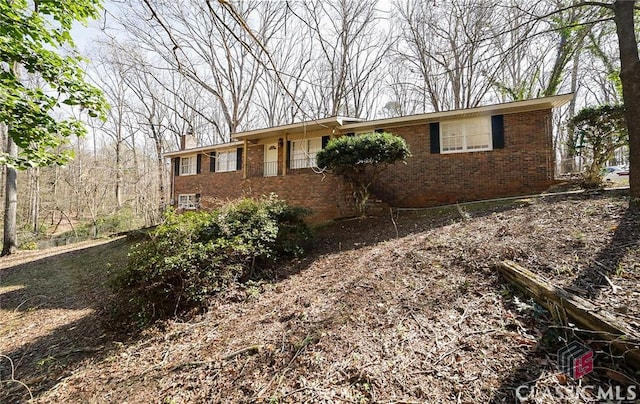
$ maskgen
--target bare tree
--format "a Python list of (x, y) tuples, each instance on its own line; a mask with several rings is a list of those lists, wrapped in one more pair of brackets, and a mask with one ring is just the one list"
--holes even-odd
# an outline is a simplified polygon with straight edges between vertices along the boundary
[[(531, 18), (529, 24), (536, 24), (547, 21), (561, 21), (557, 28), (559, 30), (569, 30), (580, 27), (578, 38), (582, 41), (586, 35), (583, 30), (590, 29), (596, 25), (614, 23), (618, 41), (618, 50), (620, 62), (620, 76), (623, 99), (625, 106), (625, 118), (629, 133), (630, 187), (630, 205), (635, 206), (640, 205), (640, 62), (634, 17), (634, 13), (638, 9), (636, 1), (629, 1), (617, 0), (612, 2), (600, 1), (576, 1), (569, 4), (556, 4), (556, 8), (548, 12), (544, 2), (535, 3), (528, 11)], [(562, 17), (568, 14), (577, 18), (566, 21)], [(553, 74), (549, 88), (553, 89), (556, 81)], [(556, 61), (560, 60), (560, 64), (566, 58), (559, 56)], [(572, 55), (574, 51), (569, 50), (568, 55)]]
[(489, 91), (501, 66), (501, 59), (495, 50), (486, 39), (489, 28), (494, 22), (493, 11), (496, 5), (489, 1), (456, 0), (444, 3), (435, 7), (430, 3), (417, 0), (407, 0), (396, 3), (397, 20), (401, 26), (401, 40), (395, 50), (395, 56), (413, 72), (420, 81), (425, 100), (424, 111), (431, 110), (435, 111), (475, 107), (483, 100)]
[(261, 75), (257, 83), (254, 104), (259, 124), (266, 126), (274, 126), (291, 123), (305, 118), (306, 112), (301, 109), (309, 90), (310, 82), (306, 74), (313, 68), (313, 45), (306, 38), (304, 31), (300, 29), (299, 22), (291, 19), (287, 9), (284, 10), (288, 12), (282, 20), (283, 24), (280, 29), (278, 35), (271, 38), (267, 44), (273, 66), (269, 62), (265, 62), (266, 74)]
[(640, 60), (634, 20), (634, 12), (636, 5), (636, 1), (623, 1), (617, 0), (612, 5), (604, 4), (605, 8), (613, 9), (619, 46), (622, 88), (625, 108), (625, 118), (629, 134), (630, 166), (630, 206), (640, 206)]
[(342, 115), (361, 117), (367, 117), (375, 113), (374, 105), (383, 62), (392, 43), (387, 35), (381, 30), (380, 17), (376, 10), (376, 1), (336, 0), (329, 1), (313, 0), (288, 4), (290, 9), (306, 29), (308, 37), (307, 41), (318, 49), (307, 74), (310, 82), (308, 96), (306, 102), (315, 117)]
[(402, 64), (393, 62), (388, 64), (387, 73), (384, 83), (384, 87), (386, 94), (389, 99), (382, 108), (381, 113), (383, 117), (395, 117), (409, 115), (425, 111), (426, 109), (425, 103), (426, 97), (419, 80), (413, 72), (408, 69)]
[(107, 116), (107, 120), (103, 122), (97, 122), (99, 131), (109, 137), (114, 151), (115, 159), (113, 168), (115, 209), (120, 210), (123, 204), (123, 148), (127, 139), (133, 136), (132, 127), (127, 121), (131, 108), (127, 105), (129, 96), (126, 82), (129, 66), (118, 62), (118, 55), (112, 52), (102, 52), (97, 61), (95, 75), (100, 78), (100, 86), (111, 106)]
[[(229, 140), (229, 134), (245, 128), (250, 116), (253, 97), (257, 80), (264, 72), (262, 65), (256, 59), (257, 46), (248, 40), (247, 30), (235, 23), (235, 19), (218, 2), (187, 0), (152, 4), (145, 0), (133, 4), (122, 18), (122, 23), (142, 50), (156, 54), (174, 71), (182, 75), (208, 92), (215, 98), (227, 127), (224, 134), (224, 141)], [(256, 23), (256, 27), (249, 27), (261, 40), (266, 41), (276, 32), (279, 25), (281, 7), (272, 2), (247, 1), (239, 3), (235, 9), (247, 24)]]

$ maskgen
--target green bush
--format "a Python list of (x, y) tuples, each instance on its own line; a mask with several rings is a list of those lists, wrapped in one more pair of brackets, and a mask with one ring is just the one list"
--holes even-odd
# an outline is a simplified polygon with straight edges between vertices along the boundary
[(317, 163), (319, 167), (325, 167), (344, 177), (352, 185), (356, 208), (362, 216), (366, 216), (367, 201), (370, 197), (370, 187), (388, 166), (400, 162), (406, 164), (407, 158), (411, 156), (408, 146), (403, 138), (386, 132), (380, 133), (368, 133), (355, 136), (345, 136), (330, 140), (324, 149), (317, 152)]
[(624, 114), (624, 105), (603, 105), (596, 107), (587, 107), (582, 109), (568, 122), (573, 134), (569, 141), (569, 149), (575, 155), (580, 156), (586, 159), (586, 168), (583, 185), (588, 188), (596, 188), (602, 186), (603, 176), (603, 169), (607, 163), (614, 155), (617, 149), (629, 145), (629, 137)]
[(19, 245), (19, 249), (22, 250), (36, 250), (38, 249), (38, 245), (36, 241), (32, 240), (30, 241), (24, 242)]
[(123, 208), (118, 211), (108, 215), (98, 217), (96, 221), (98, 235), (112, 234), (139, 228), (144, 226), (144, 221), (137, 217), (130, 208)]
[(291, 206), (273, 196), (258, 200), (243, 199), (212, 212), (189, 212), (179, 215), (172, 211), (167, 213), (163, 222), (150, 234), (149, 239), (134, 246), (130, 251), (128, 266), (114, 276), (113, 287), (120, 303), (124, 303), (126, 311), (136, 315), (143, 323), (159, 318), (164, 318), (194, 307), (202, 307), (210, 296), (223, 292), (239, 281), (244, 281), (264, 274), (264, 270), (281, 258), (299, 255), (311, 234), (303, 219), (309, 212), (305, 209)]

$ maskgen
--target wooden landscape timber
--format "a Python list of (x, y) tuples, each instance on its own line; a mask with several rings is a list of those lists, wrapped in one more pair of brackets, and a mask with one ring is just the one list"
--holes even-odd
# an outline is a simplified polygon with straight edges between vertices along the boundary
[(586, 300), (550, 283), (538, 275), (514, 262), (506, 260), (499, 263), (497, 267), (502, 276), (511, 283), (526, 293), (532, 296), (535, 301), (549, 310), (556, 320), (562, 322), (569, 320), (579, 329), (595, 332), (598, 336), (610, 342), (613, 350), (622, 354), (627, 364), (636, 370), (640, 370), (640, 333), (607, 311), (602, 309)]

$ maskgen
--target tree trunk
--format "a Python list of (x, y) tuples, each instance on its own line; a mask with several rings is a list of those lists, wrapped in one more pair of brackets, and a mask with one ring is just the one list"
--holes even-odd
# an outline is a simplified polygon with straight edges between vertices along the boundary
[[(17, 251), (17, 226), (16, 222), (17, 210), (17, 170), (7, 164), (6, 169), (5, 206), (4, 213), (4, 231), (2, 256), (8, 255)], [(16, 158), (18, 154), (18, 149), (11, 136), (7, 136), (7, 146), (6, 153), (11, 158)]]
[(159, 222), (167, 206), (166, 199), (167, 192), (165, 184), (165, 173), (164, 158), (162, 153), (163, 149), (163, 140), (161, 135), (152, 121), (149, 118), (149, 122), (152, 135), (151, 137), (154, 143), (156, 162), (156, 172), (158, 180), (157, 184), (158, 186), (157, 190), (158, 194), (158, 210), (152, 214), (154, 224)]
[(636, 2), (617, 0), (614, 5), (616, 29), (619, 42), (620, 61), (621, 69), (620, 75), (622, 86), (625, 109), (625, 118), (627, 125), (629, 138), (630, 194), (630, 206), (640, 206), (640, 60), (634, 26), (634, 9)]
[[(8, 133), (5, 123), (0, 122), (0, 145), (5, 146), (7, 141)], [(5, 185), (6, 183), (5, 178), (6, 172), (5, 167), (7, 166), (3, 166), (0, 170), (0, 195), (5, 195)], [(3, 213), (4, 211), (4, 199), (0, 197), (0, 208)]]
[(162, 145), (159, 139), (154, 138), (156, 150), (157, 163), (158, 187), (159, 204), (158, 209), (158, 215), (154, 215), (154, 221), (159, 221), (163, 213), (166, 208), (166, 200), (165, 179), (165, 172), (164, 159), (162, 155)]
[(33, 234), (37, 234), (39, 230), (39, 221), (40, 199), (40, 167), (34, 167), (31, 176), (32, 180), (31, 197), (31, 212), (30, 216), (32, 227)]
[[(562, 174), (576, 172), (575, 167), (575, 130), (573, 126), (569, 125), (567, 129), (567, 138), (565, 144), (559, 145), (562, 151), (561, 155), (562, 157)], [(573, 59), (573, 64), (571, 72), (571, 93), (575, 94), (577, 93), (579, 62), (581, 53), (581, 49), (578, 49)], [(575, 96), (570, 100), (568, 114), (569, 120), (575, 116), (576, 102), (576, 98)]]
[(115, 153), (115, 193), (116, 211), (120, 211), (122, 207), (122, 168), (121, 155), (122, 141), (119, 135), (117, 140), (116, 138)]

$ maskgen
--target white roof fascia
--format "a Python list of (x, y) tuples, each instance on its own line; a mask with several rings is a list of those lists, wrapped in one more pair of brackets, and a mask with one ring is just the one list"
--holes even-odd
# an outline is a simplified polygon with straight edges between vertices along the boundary
[(452, 118), (458, 116), (482, 115), (499, 112), (522, 112), (547, 108), (555, 108), (563, 106), (573, 98), (573, 93), (534, 99), (482, 106), (473, 108), (436, 112), (407, 116), (375, 120), (349, 124), (344, 125), (339, 128), (344, 132), (355, 131), (359, 129), (413, 125), (445, 118)]
[(181, 155), (185, 155), (196, 154), (204, 151), (221, 149), (237, 147), (241, 146), (245, 143), (237, 140), (236, 142), (232, 142), (212, 145), (195, 148), (180, 150), (169, 152), (163, 154), (164, 157), (172, 157)]
[(324, 127), (331, 128), (338, 126), (342, 126), (345, 122), (359, 122), (363, 119), (338, 116), (307, 121), (285, 125), (265, 128), (232, 134), (232, 138), (238, 140), (245, 139), (259, 139), (277, 135), (283, 133), (295, 133), (302, 132), (306, 130), (316, 130)]

